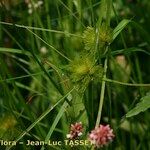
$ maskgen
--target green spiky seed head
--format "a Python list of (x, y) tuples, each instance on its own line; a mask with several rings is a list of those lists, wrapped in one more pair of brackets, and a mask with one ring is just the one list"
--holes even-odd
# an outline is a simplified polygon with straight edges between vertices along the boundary
[(0, 138), (4, 140), (7, 140), (8, 141), (13, 139), (17, 137), (20, 133), (18, 123), (15, 117), (12, 115), (8, 113), (4, 114), (0, 119)]
[(88, 75), (90, 71), (93, 66), (94, 63), (92, 59), (90, 58), (92, 57), (81, 57), (77, 59), (76, 59), (72, 62), (70, 63), (69, 68), (70, 72), (72, 73), (71, 77), (74, 82), (78, 81), (83, 78), (83, 76), (87, 75), (87, 73)]
[(2, 121), (1, 119), (1, 123), (0, 128), (2, 130), (8, 131), (7, 130), (14, 127), (17, 123), (16, 119), (11, 115), (7, 115), (9, 116), (5, 116), (3, 119)]
[(108, 27), (104, 24), (103, 23), (99, 31), (99, 38), (100, 42), (104, 43), (109, 44), (112, 42), (112, 29)]
[(94, 58), (92, 57), (94, 56), (83, 56), (81, 57), (76, 59), (72, 62), (70, 63), (68, 68), (70, 75), (70, 77), (73, 83), (76, 85), (80, 92), (84, 92), (84, 91), (88, 85), (90, 81), (96, 80), (94, 81), (100, 81), (103, 75), (103, 67), (100, 65), (96, 65), (96, 62)]
[(85, 45), (85, 49), (88, 50), (94, 49), (95, 39), (95, 32), (94, 28), (90, 27), (87, 27), (83, 34), (83, 41)]
[[(96, 38), (97, 34), (96, 36), (96, 30), (92, 27), (86, 27), (88, 28), (84, 31), (83, 36), (83, 41), (85, 45), (85, 50), (91, 51), (89, 50), (93, 51), (95, 50)], [(105, 45), (105, 44), (107, 45), (111, 43), (112, 41), (112, 29), (108, 27), (104, 24), (103, 23), (98, 31), (99, 32), (98, 35), (98, 43), (100, 46), (101, 47)]]

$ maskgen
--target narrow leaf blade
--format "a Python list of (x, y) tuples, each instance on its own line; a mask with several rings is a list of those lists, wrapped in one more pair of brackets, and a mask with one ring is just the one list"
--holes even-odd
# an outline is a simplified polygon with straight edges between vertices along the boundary
[(149, 107), (150, 109), (150, 95), (146, 95), (148, 96), (145, 96), (141, 98), (141, 102), (137, 103), (137, 105), (126, 114), (126, 116), (127, 118), (132, 117), (139, 114), (140, 113), (146, 111)]
[(130, 24), (130, 20), (124, 19), (117, 25), (117, 26), (113, 31), (113, 40), (117, 39), (116, 38), (120, 33), (128, 24), (129, 22)]

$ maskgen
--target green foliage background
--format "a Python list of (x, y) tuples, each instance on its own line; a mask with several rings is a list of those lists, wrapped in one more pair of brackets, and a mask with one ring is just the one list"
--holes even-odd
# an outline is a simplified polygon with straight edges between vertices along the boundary
[[(150, 123), (149, 110), (138, 114), (149, 107), (150, 75), (150, 27), (150, 0), (114, 0), (112, 3), (111, 0), (52, 0), (44, 0), (42, 5), (37, 9), (33, 9), (32, 15), (28, 13), (29, 9), (27, 3), (22, 0), (6, 0), (0, 2), (0, 119), (0, 139), (22, 141), (26, 143), (26, 139), (35, 140), (58, 140), (62, 140), (66, 139), (66, 135), (69, 131), (69, 127), (71, 123), (82, 122), (84, 127), (84, 133), (81, 139), (86, 139), (88, 134), (95, 126), (99, 109), (99, 102), (101, 90), (101, 74), (99, 71), (104, 65), (104, 61), (108, 56), (107, 72), (105, 82), (105, 87), (104, 100), (101, 119), (101, 124), (110, 124), (114, 130), (115, 138), (112, 143), (101, 149), (118, 150), (146, 150), (150, 149)], [(90, 50), (86, 47), (94, 39), (86, 39), (89, 43), (85, 44), (84, 34), (87, 27), (97, 28), (101, 27), (100, 18), (102, 18), (102, 22), (106, 20), (108, 15), (112, 32), (112, 39), (108, 52), (100, 52), (96, 53), (96, 62), (99, 67), (94, 70), (95, 71), (84, 78), (82, 77), (87, 74), (87, 68), (82, 68), (85, 72), (82, 74), (76, 75), (75, 69), (83, 65), (87, 66), (86, 57)], [(12, 147), (1, 146), (0, 149), (22, 149), (26, 150), (39, 149), (43, 150), (44, 147), (25, 146), (25, 144)], [(63, 147), (55, 146), (49, 146), (45, 147), (46, 150), (57, 149), (82, 149), (92, 149), (89, 147), (68, 147), (64, 145)], [(110, 4), (109, 13), (105, 17), (106, 4)], [(93, 47), (98, 50), (102, 47), (97, 47), (94, 42)], [(135, 107), (138, 102), (140, 110)], [(78, 61), (82, 57), (83, 62)], [(98, 79), (97, 83), (94, 79), (94, 78)]]

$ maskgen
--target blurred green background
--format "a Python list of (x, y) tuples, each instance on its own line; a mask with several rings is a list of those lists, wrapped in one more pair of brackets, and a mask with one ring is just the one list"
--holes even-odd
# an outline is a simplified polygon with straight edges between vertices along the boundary
[[(0, 139), (9, 140), (20, 140), (24, 142), (28, 139), (35, 140), (46, 140), (50, 139), (57, 140), (65, 140), (71, 123), (82, 121), (85, 129), (85, 133), (82, 138), (86, 140), (86, 136), (95, 125), (98, 109), (100, 93), (101, 88), (100, 83), (95, 83), (91, 81), (85, 91), (82, 95), (76, 90), (69, 92), (73, 87), (74, 83), (71, 80), (70, 75), (66, 71), (69, 61), (79, 57), (84, 49), (83, 34), (87, 26), (95, 27), (100, 16), (101, 0), (45, 0), (41, 1), (31, 0), (0, 0)], [(110, 25), (113, 30), (121, 20), (126, 19), (134, 21), (128, 24), (117, 37), (110, 46), (111, 50), (110, 58), (108, 64), (107, 78), (127, 83), (150, 83), (150, 27), (150, 0), (114, 0), (111, 12), (111, 20)], [(149, 110), (134, 117), (135, 118), (125, 119), (124, 115), (139, 102), (141, 98), (149, 93), (150, 87), (142, 87), (126, 86), (113, 83), (107, 82), (105, 91), (104, 103), (101, 122), (105, 124), (109, 123), (114, 128), (115, 138), (113, 142), (108, 146), (101, 149), (118, 150), (150, 150), (150, 123)], [(65, 145), (61, 147), (57, 146), (48, 146), (44, 149), (91, 149), (87, 147), (66, 147)], [(41, 147), (27, 146), (25, 144), (13, 147), (10, 149), (25, 149), (23, 150), (41, 149)], [(1, 145), (1, 150), (7, 147)], [(70, 104), (66, 101), (72, 101)], [(102, 59), (102, 65), (104, 60)]]

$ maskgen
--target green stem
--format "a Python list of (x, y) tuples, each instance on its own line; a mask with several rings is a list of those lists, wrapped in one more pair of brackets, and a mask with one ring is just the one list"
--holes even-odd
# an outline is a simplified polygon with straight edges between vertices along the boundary
[[(105, 91), (105, 87), (106, 81), (104, 80), (102, 80), (101, 91), (100, 95), (100, 99), (98, 113), (96, 123), (95, 127), (96, 125), (96, 127), (99, 126), (101, 118), (103, 104)], [(111, 8), (111, 0), (106, 0), (105, 2), (107, 6), (106, 19), (107, 17), (106, 22), (107, 28), (110, 24), (110, 20)], [(108, 61), (106, 57), (104, 64), (104, 71), (103, 78), (106, 78), (107, 68), (107, 61)], [(108, 51), (108, 45), (106, 48), (106, 51)]]
[[(106, 81), (104, 80), (102, 81), (101, 90), (100, 97), (99, 108), (96, 122), (96, 127), (100, 125), (99, 124), (101, 119), (102, 109), (104, 98), (105, 91), (105, 87)], [(106, 78), (107, 68), (107, 59), (106, 57), (104, 64), (104, 73), (103, 78)]]
[(110, 26), (111, 12), (112, 0), (106, 0), (107, 6), (106, 19), (106, 26), (109, 27)]
[(40, 40), (52, 49), (57, 53), (63, 57), (70, 62), (71, 62), (71, 60), (63, 54), (60, 52), (58, 52), (60, 51), (56, 49), (56, 48), (49, 44), (35, 33), (31, 30), (28, 28), (26, 28), (27, 30)]
[(150, 87), (150, 84), (141, 84), (143, 83), (139, 84), (135, 84), (122, 82), (110, 79), (104, 78), (101, 80), (108, 82), (114, 83), (122, 85), (131, 86), (136, 86), (140, 87), (141, 86), (146, 87)]
[(69, 36), (73, 36), (81, 38), (83, 37), (80, 35), (75, 34), (67, 32), (68, 31), (62, 31), (56, 30), (48, 29), (37, 27), (28, 26), (24, 25), (17, 24), (9, 23), (1, 21), (0, 22), (0, 26), (2, 24), (3, 25), (14, 26), (15, 27), (27, 29), (27, 28), (32, 30), (36, 30), (48, 32), (60, 34), (63, 34)]

